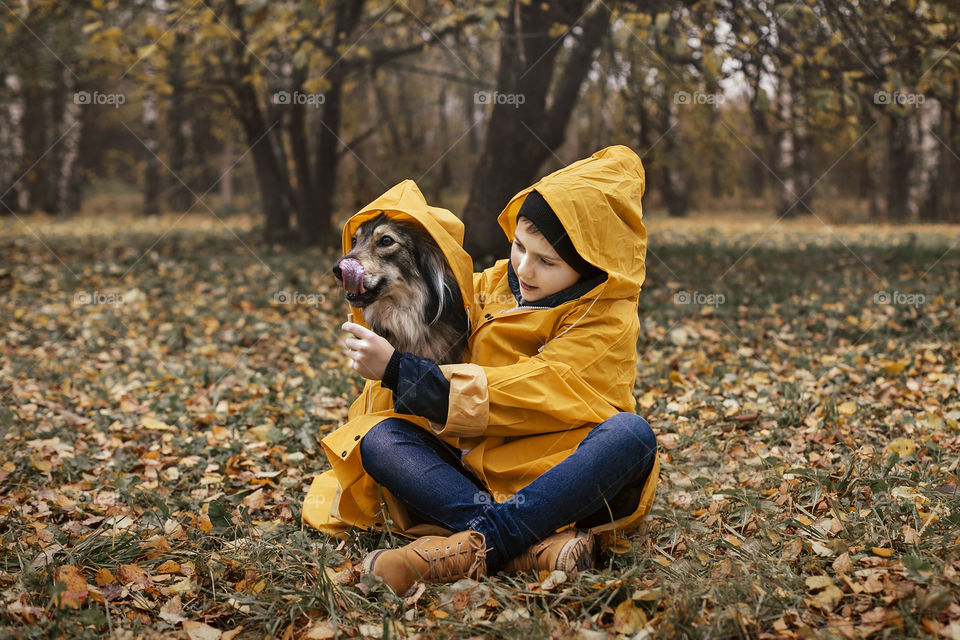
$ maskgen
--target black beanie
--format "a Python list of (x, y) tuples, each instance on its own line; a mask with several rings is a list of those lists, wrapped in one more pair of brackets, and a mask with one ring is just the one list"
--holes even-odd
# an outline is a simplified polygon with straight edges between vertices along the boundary
[(556, 251), (560, 258), (583, 277), (590, 277), (600, 273), (599, 269), (582, 258), (576, 250), (569, 236), (555, 213), (547, 202), (537, 191), (533, 190), (527, 196), (522, 204), (518, 213), (518, 218), (525, 217), (531, 222)]

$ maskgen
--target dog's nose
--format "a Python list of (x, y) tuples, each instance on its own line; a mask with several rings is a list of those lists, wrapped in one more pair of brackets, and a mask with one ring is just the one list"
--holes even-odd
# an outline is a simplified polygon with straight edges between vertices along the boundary
[(332, 271), (335, 278), (342, 281), (342, 271), (340, 265), (340, 260), (333, 266)]

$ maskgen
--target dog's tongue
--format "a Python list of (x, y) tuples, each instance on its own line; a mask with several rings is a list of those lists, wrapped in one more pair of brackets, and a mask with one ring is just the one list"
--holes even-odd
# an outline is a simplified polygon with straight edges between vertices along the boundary
[(357, 294), (361, 294), (365, 292), (363, 284), (364, 268), (362, 264), (356, 259), (348, 258), (341, 261), (339, 266), (341, 270), (343, 281), (343, 287), (348, 293)]

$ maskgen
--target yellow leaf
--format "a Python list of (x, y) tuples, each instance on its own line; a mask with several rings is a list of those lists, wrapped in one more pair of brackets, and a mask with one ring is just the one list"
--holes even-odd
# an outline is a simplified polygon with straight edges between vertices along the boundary
[(150, 417), (144, 417), (141, 422), (143, 427), (149, 430), (162, 430), (164, 431), (173, 430), (173, 428), (165, 423), (154, 418)]
[(259, 488), (251, 494), (247, 496), (243, 499), (243, 504), (252, 509), (262, 509), (265, 505), (265, 499), (263, 489)]
[(924, 413), (923, 422), (929, 430), (936, 431), (944, 428), (944, 419), (935, 413), (928, 411)]
[(616, 554), (622, 554), (629, 553), (632, 549), (632, 543), (627, 539), (618, 537), (610, 544), (609, 550)]
[(871, 550), (875, 555), (882, 557), (889, 557), (893, 555), (894, 551), (893, 549), (887, 548), (876, 547), (872, 547)]
[(180, 564), (173, 560), (167, 560), (158, 567), (157, 566), (156, 572), (159, 574), (167, 574), (178, 573), (180, 570)]
[(843, 596), (843, 592), (835, 586), (831, 585), (826, 588), (815, 596), (809, 602), (813, 605), (825, 611), (831, 611)]
[(855, 403), (850, 401), (842, 402), (838, 407), (838, 411), (841, 415), (845, 416), (849, 416), (853, 415), (856, 411), (857, 407)]
[(893, 440), (887, 445), (886, 450), (887, 453), (897, 452), (901, 459), (915, 454), (917, 447), (916, 443), (912, 440), (908, 438), (898, 438)]
[(639, 589), (634, 591), (631, 598), (632, 600), (641, 601), (657, 601), (660, 596), (660, 589)]
[(890, 376), (898, 374), (903, 371), (906, 367), (908, 363), (905, 359), (904, 361), (896, 361), (887, 363), (882, 366), (883, 370), (886, 375)]
[(221, 635), (220, 631), (204, 623), (187, 620), (183, 622), (183, 629), (191, 640), (218, 640)]
[(617, 606), (614, 615), (613, 629), (619, 634), (631, 636), (643, 630), (647, 625), (647, 619), (645, 613), (634, 605), (632, 600), (626, 600)]
[(805, 584), (809, 589), (814, 590), (826, 588), (831, 586), (835, 586), (835, 584), (829, 576), (823, 575), (818, 575), (814, 576), (808, 576), (805, 580)]
[(56, 569), (55, 574), (57, 582), (63, 583), (65, 587), (64, 591), (60, 593), (59, 600), (59, 604), (60, 608), (69, 607), (76, 609), (84, 602), (89, 594), (85, 578), (79, 572), (78, 568), (74, 566), (63, 566)]

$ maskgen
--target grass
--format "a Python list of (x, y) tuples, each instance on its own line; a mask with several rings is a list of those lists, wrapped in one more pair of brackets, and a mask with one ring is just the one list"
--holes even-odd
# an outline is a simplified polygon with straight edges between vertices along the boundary
[[(0, 339), (0, 549), (0, 634), (21, 637), (148, 637), (237, 631), (236, 638), (287, 637), (648, 637), (655, 638), (936, 637), (960, 628), (960, 553), (958, 322), (960, 263), (954, 228), (911, 227), (912, 237), (886, 229), (823, 228), (814, 219), (770, 226), (722, 218), (651, 222), (647, 282), (641, 295), (642, 335), (636, 389), (638, 408), (659, 434), (662, 465), (657, 502), (644, 528), (604, 553), (602, 566), (552, 585), (541, 576), (499, 576), (484, 581), (475, 601), (453, 600), (450, 585), (432, 585), (407, 602), (372, 584), (353, 584), (348, 568), (370, 549), (397, 542), (387, 533), (356, 533), (341, 542), (299, 525), (300, 504), (311, 479), (327, 467), (318, 440), (341, 423), (359, 388), (336, 344), (344, 307), (329, 278), (330, 251), (262, 246), (242, 217), (231, 232), (210, 217), (164, 218), (73, 221), (0, 219), (0, 308), (4, 329)], [(303, 295), (303, 304), (277, 304), (278, 291)], [(77, 567), (83, 588), (65, 577), (66, 566)]]

